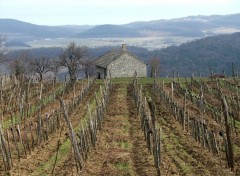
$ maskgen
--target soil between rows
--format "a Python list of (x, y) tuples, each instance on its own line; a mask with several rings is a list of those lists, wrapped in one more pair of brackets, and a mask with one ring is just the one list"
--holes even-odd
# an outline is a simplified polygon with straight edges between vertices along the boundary
[(80, 175), (88, 176), (91, 175), (133, 175), (156, 175), (156, 170), (154, 166), (153, 157), (148, 154), (146, 143), (144, 140), (144, 136), (140, 126), (140, 120), (137, 116), (136, 108), (130, 95), (127, 85), (114, 85), (112, 94), (110, 96), (110, 101), (107, 109), (107, 113), (106, 118), (104, 121), (102, 130), (99, 132), (97, 144), (95, 149), (91, 153), (84, 167), (83, 171), (81, 171)]

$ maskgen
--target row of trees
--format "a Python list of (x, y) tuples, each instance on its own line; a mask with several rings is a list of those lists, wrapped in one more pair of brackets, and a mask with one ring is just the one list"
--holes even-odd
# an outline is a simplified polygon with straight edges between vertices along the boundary
[(4, 48), (3, 44), (4, 39), (0, 37), (0, 61), (2, 64), (5, 60), (5, 63), (10, 70), (12, 74), (14, 74), (18, 80), (27, 75), (31, 75), (33, 74), (37, 76), (39, 82), (43, 82), (43, 76), (49, 73), (56, 75), (59, 71), (59, 70), (63, 68), (67, 68), (70, 78), (70, 80), (73, 84), (77, 79), (79, 71), (84, 71), (86, 77), (93, 73), (93, 60), (90, 56), (87, 47), (82, 47), (78, 46), (73, 42), (69, 44), (57, 58), (42, 57), (34, 58), (34, 56), (31, 56), (27, 50), (22, 51), (20, 54), (17, 54), (16, 58), (8, 58), (4, 52)]

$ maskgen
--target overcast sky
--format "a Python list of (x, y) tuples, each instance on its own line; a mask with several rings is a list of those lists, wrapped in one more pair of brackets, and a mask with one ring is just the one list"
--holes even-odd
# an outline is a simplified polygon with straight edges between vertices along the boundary
[(119, 0), (121, 1), (113, 0), (0, 0), (0, 18), (10, 18), (33, 23), (35, 24), (50, 25), (58, 25), (75, 24), (79, 25), (88, 24), (92, 25), (97, 24), (123, 24), (135, 21), (146, 21), (160, 19), (168, 19), (194, 15), (230, 14), (240, 13), (240, 0)]

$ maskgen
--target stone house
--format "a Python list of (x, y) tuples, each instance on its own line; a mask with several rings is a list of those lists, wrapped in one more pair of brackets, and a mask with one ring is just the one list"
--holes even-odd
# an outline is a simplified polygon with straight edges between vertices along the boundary
[(127, 77), (133, 77), (135, 71), (137, 72), (137, 76), (140, 77), (147, 77), (147, 64), (143, 61), (134, 55), (127, 51), (126, 44), (122, 44), (122, 49), (118, 51), (111, 51), (99, 57), (95, 60), (95, 64), (97, 69), (97, 78), (99, 79), (103, 79), (110, 76), (109, 75), (110, 73), (112, 78)]

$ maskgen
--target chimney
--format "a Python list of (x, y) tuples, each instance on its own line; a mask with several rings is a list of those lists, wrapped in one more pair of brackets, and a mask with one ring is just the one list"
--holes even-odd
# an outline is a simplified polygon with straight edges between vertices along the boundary
[(127, 51), (126, 44), (122, 44), (122, 51)]

